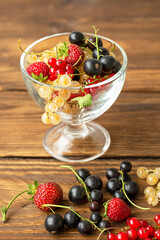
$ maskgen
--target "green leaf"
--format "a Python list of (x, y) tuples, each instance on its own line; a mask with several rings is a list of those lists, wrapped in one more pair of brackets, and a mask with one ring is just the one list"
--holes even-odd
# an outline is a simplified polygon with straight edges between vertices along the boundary
[(32, 195), (33, 195), (33, 192), (32, 191), (28, 191), (27, 194)]
[(34, 184), (37, 189), (39, 185), (37, 181), (35, 180), (34, 179)]
[(34, 79), (38, 80), (40, 78), (38, 76), (33, 73), (31, 74)]
[(72, 99), (71, 101), (77, 101), (81, 109), (82, 108), (87, 107), (91, 105), (92, 103), (92, 96), (89, 94), (84, 95), (86, 96), (81, 97), (77, 97)]
[(34, 196), (33, 196), (27, 200), (32, 200), (33, 201), (34, 200)]
[(43, 78), (43, 74), (41, 72), (39, 75), (39, 79), (42, 80)]
[(62, 45), (61, 47), (60, 45), (58, 52), (58, 56), (63, 57), (67, 57), (68, 55), (68, 47), (66, 42), (64, 41)]

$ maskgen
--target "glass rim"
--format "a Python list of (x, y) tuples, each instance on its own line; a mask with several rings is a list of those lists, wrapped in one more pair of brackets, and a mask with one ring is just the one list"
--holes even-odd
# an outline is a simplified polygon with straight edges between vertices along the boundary
[[(104, 81), (94, 84), (90, 84), (82, 88), (84, 89), (96, 87), (104, 85), (114, 81), (120, 77), (125, 71), (127, 67), (127, 62), (128, 62), (126, 53), (122, 47), (114, 41), (111, 39), (104, 37), (100, 35), (96, 35), (100, 38), (112, 43), (113, 44), (119, 49), (123, 57), (123, 63), (121, 69), (113, 76), (109, 78)], [(50, 38), (51, 38), (63, 35), (69, 35), (70, 33), (71, 32), (67, 32), (63, 33), (59, 33), (51, 35), (38, 39), (28, 46), (22, 54), (20, 58), (20, 67), (22, 72), (32, 81), (43, 86), (47, 86), (51, 87), (53, 85), (45, 83), (44, 83), (37, 80), (30, 76), (27, 72), (24, 66), (24, 59), (27, 54), (25, 52), (28, 52), (33, 47), (37, 44)], [(66, 87), (54, 86), (54, 88), (61, 89), (79, 89), (82, 87)], [(95, 34), (87, 33), (83, 33), (86, 35), (92, 36)]]

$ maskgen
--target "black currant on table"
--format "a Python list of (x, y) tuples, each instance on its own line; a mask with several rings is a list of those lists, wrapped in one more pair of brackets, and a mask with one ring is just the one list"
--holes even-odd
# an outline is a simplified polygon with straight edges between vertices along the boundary
[(89, 209), (93, 212), (95, 212), (99, 210), (100, 206), (100, 204), (98, 202), (94, 201), (90, 203), (89, 204)]
[(83, 68), (85, 73), (90, 76), (95, 76), (96, 74), (96, 76), (101, 74), (102, 70), (102, 65), (100, 61), (96, 59), (87, 59), (84, 63)]
[(92, 231), (92, 224), (89, 222), (85, 220), (86, 221), (82, 221), (78, 223), (77, 228), (79, 232), (80, 233), (86, 235), (90, 234)]
[(111, 224), (108, 220), (102, 220), (98, 223), (98, 227), (101, 228), (108, 228), (112, 225)]
[(103, 194), (100, 190), (96, 189), (95, 189), (90, 192), (90, 196), (92, 200), (93, 201), (97, 201), (95, 202), (101, 203), (103, 199)]
[(123, 191), (119, 190), (118, 190), (114, 192), (113, 196), (114, 198), (118, 198), (122, 199), (122, 200), (127, 202), (126, 196), (125, 195)]
[(98, 212), (93, 212), (90, 216), (90, 220), (96, 224), (97, 225), (102, 219), (102, 217), (100, 213)]
[(119, 181), (119, 180), (115, 178), (112, 178), (109, 180), (108, 181), (106, 184), (106, 190), (110, 193), (112, 194), (116, 191), (121, 189), (122, 185), (121, 181)]
[[(123, 182), (131, 181), (132, 180), (130, 175), (126, 173), (127, 174), (123, 174)], [(122, 174), (120, 173), (118, 177), (118, 180), (122, 180)]]
[(95, 189), (101, 190), (103, 185), (102, 181), (100, 177), (96, 175), (91, 175), (85, 179), (85, 183), (87, 187), (89, 190), (90, 191), (94, 190)]
[(113, 71), (116, 64), (116, 60), (113, 56), (107, 55), (105, 56), (100, 58), (100, 62), (102, 63), (102, 71), (106, 73), (109, 73)]
[(120, 165), (120, 169), (123, 173), (127, 173), (131, 171), (132, 170), (132, 166), (131, 162), (127, 161), (123, 161)]
[(71, 44), (75, 44), (80, 46), (84, 45), (85, 39), (85, 37), (83, 33), (79, 31), (75, 31), (71, 32), (69, 36), (69, 40)]
[(76, 75), (81, 73), (76, 69), (75, 68), (73, 74), (77, 74), (73, 76), (73, 80), (75, 81), (79, 81), (80, 79), (80, 75)]
[(125, 181), (124, 188), (124, 189), (126, 193), (129, 198), (133, 198), (139, 193), (140, 189), (139, 185), (134, 181), (127, 181), (126, 183)]
[[(93, 50), (97, 47), (95, 46), (96, 44), (96, 38), (97, 37), (93, 36), (91, 37), (90, 37), (88, 42), (86, 43), (88, 43), (88, 47), (92, 50)], [(98, 40), (98, 47), (102, 47), (103, 45), (103, 43), (101, 39), (99, 37)]]
[(66, 212), (64, 216), (64, 221), (67, 227), (72, 228), (78, 227), (77, 226), (77, 225), (80, 221), (81, 220), (79, 216), (72, 211), (71, 210), (67, 212)]
[(98, 59), (98, 53), (99, 55), (99, 59), (104, 56), (107, 55), (109, 55), (109, 53), (108, 49), (107, 49), (103, 47), (99, 47), (97, 51), (97, 48), (94, 49), (92, 55), (93, 58)]
[(114, 168), (109, 168), (106, 172), (106, 177), (109, 179), (114, 178), (118, 178), (119, 174), (118, 169)]
[(45, 227), (48, 232), (54, 233), (54, 232), (58, 233), (62, 231), (64, 227), (64, 220), (61, 215), (57, 214), (52, 214), (48, 216), (47, 217), (44, 224)]
[(116, 65), (114, 67), (113, 72), (116, 73), (120, 70), (122, 66), (120, 62), (117, 60), (116, 61)]
[(80, 177), (83, 181), (89, 176), (90, 176), (90, 173), (88, 169), (82, 168), (77, 171), (79, 172), (77, 172)]
[(80, 185), (75, 185), (77, 186), (73, 186), (70, 190), (68, 196), (69, 194), (69, 198), (71, 202), (78, 204), (84, 203), (86, 199), (86, 193), (84, 187)]

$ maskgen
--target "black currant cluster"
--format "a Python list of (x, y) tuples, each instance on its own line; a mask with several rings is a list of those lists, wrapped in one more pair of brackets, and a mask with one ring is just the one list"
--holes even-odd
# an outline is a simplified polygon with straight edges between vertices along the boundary
[[(132, 164), (128, 161), (123, 161), (120, 165), (120, 170), (119, 170), (116, 168), (109, 168), (106, 172), (106, 176), (108, 180), (108, 181), (106, 184), (106, 190), (110, 193), (116, 198), (119, 198), (123, 200), (128, 203), (128, 201), (124, 192), (126, 193), (129, 199), (133, 199), (139, 192), (140, 189), (138, 184), (134, 181), (132, 181), (131, 177), (128, 173), (130, 172), (132, 168)], [(122, 176), (123, 174), (124, 190), (124, 191), (122, 189)], [(121, 172), (123, 173), (120, 173)]]
[(72, 32), (69, 36), (69, 40), (71, 42), (69, 43), (76, 44), (82, 47), (89, 48), (92, 52), (92, 58), (85, 61), (83, 66), (84, 70), (85, 73), (90, 76), (103, 76), (112, 73), (116, 73), (120, 70), (121, 66), (121, 63), (112, 56), (110, 54), (108, 50), (104, 46), (103, 48), (103, 43), (101, 39), (97, 37), (97, 31), (95, 28), (95, 35), (87, 39), (87, 42), (85, 42), (86, 39), (83, 33), (78, 31), (76, 31)]

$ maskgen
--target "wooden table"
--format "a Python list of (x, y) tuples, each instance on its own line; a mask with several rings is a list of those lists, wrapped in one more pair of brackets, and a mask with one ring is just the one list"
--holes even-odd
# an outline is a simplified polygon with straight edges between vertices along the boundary
[[(137, 180), (141, 187), (141, 191), (135, 202), (140, 205), (148, 207), (142, 190), (147, 186), (145, 181), (136, 179), (136, 169), (141, 165), (150, 168), (160, 167), (160, 50), (159, 46), (160, 40), (160, 16), (159, 12), (160, 6), (160, 0), (147, 0), (135, 1), (119, 0), (115, 1), (105, 0), (83, 0), (79, 1), (73, 0), (47, 0), (31, 1), (7, 0), (1, 2), (0, 27), (1, 42), (0, 47), (0, 103), (1, 112), (0, 123), (0, 205), (7, 204), (16, 194), (25, 189), (27, 183), (32, 183), (35, 178), (38, 182), (49, 181), (55, 181), (63, 187), (64, 195), (64, 204), (70, 205), (67, 195), (70, 187), (76, 184), (76, 180), (69, 170), (59, 169), (62, 163), (50, 157), (42, 147), (42, 138), (48, 127), (43, 125), (40, 120), (41, 111), (35, 104), (26, 91), (19, 68), (19, 60), (21, 53), (18, 47), (18, 39), (23, 38), (22, 44), (24, 48), (41, 37), (59, 32), (77, 30), (85, 32), (92, 32), (91, 25), (96, 25), (100, 30), (100, 34), (117, 41), (127, 52), (129, 61), (126, 82), (120, 97), (108, 111), (96, 120), (110, 131), (112, 142), (111, 148), (100, 158), (94, 161), (83, 164), (77, 163), (71, 165), (77, 169), (84, 167), (88, 168), (91, 172), (100, 176), (104, 183), (103, 191), (106, 200), (111, 197), (105, 190), (105, 171), (110, 167), (118, 167), (121, 161), (125, 159), (130, 160), (133, 165), (132, 178)], [(95, 239), (99, 233), (95, 232), (89, 236), (82, 236), (75, 230), (67, 230), (58, 235), (52, 236), (45, 230), (43, 226), (46, 215), (37, 209), (35, 205), (30, 203), (27, 196), (23, 195), (16, 201), (7, 214), (9, 221), (5, 224), (0, 223), (0, 239), (46, 239)], [(132, 207), (132, 216), (144, 218), (153, 224), (153, 217), (160, 212), (160, 204), (149, 211), (141, 211), (136, 208)], [(89, 212), (87, 204), (74, 207), (84, 216), (89, 217)], [(57, 210), (57, 212), (64, 214), (64, 210)]]

